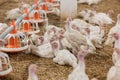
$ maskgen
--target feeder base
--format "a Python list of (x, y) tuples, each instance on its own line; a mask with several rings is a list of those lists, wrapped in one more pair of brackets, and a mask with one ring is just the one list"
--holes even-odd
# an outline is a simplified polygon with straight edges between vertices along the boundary
[(35, 34), (40, 32), (40, 30), (35, 30), (37, 31), (27, 32), (30, 34)]
[(4, 52), (11, 52), (9, 53), (16, 52), (20, 52), (26, 50), (28, 47), (28, 45), (20, 48), (9, 48), (1, 47), (0, 50)]
[(10, 68), (4, 71), (0, 71), (0, 77), (4, 76), (10, 73), (11, 71), (12, 73), (12, 67), (10, 65)]
[(35, 20), (33, 19), (29, 22), (33, 23), (37, 23), (35, 22), (40, 23), (41, 23), (48, 20), (49, 19), (45, 19)]

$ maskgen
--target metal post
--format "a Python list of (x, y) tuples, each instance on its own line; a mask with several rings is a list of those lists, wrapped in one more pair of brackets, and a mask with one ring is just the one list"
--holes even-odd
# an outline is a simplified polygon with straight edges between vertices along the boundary
[[(6, 35), (10, 33), (14, 28), (13, 25), (11, 26), (4, 31), (0, 36), (0, 39), (4, 39)], [(19, 18), (17, 19), (15, 23), (17, 24), (15, 25), (20, 25), (18, 24), (29, 14), (24, 14)], [(35, 4), (34, 4), (29, 11), (30, 14), (34, 9), (35, 8), (38, 6)], [(43, 1), (41, 0), (39, 0), (38, 3), (39, 4)], [(18, 27), (19, 26), (17, 26), (17, 27)]]

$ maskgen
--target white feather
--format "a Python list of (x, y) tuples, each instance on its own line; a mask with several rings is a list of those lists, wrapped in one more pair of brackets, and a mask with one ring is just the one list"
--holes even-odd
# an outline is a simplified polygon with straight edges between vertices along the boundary
[(89, 5), (93, 4), (97, 4), (102, 0), (78, 0), (78, 3), (87, 3)]
[(65, 65), (66, 64), (72, 66), (74, 69), (77, 65), (77, 60), (75, 56), (67, 50), (65, 49), (61, 50), (60, 50), (55, 53), (55, 58), (53, 58), (53, 61), (61, 65)]

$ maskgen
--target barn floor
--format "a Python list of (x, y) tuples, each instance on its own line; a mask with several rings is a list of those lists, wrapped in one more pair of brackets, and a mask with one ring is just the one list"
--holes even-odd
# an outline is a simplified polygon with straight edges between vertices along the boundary
[[(22, 52), (20, 53), (13, 53), (9, 54), (11, 62), (11, 64), (13, 68), (13, 72), (10, 74), (4, 77), (1, 77), (0, 80), (27, 80), (28, 73), (28, 69), (27, 71), (29, 65), (35, 63), (33, 64), (37, 64), (37, 74), (39, 78), (39, 80), (67, 80), (68, 75), (69, 75), (72, 70), (72, 67), (66, 66), (61, 66), (57, 64), (53, 63), (52, 59), (50, 59), (40, 58), (31, 54), (23, 54)], [(113, 64), (111, 59), (112, 53), (112, 48), (107, 46), (106, 45), (103, 49), (99, 49), (97, 50), (97, 54), (89, 54), (86, 58), (86, 71), (89, 76), (90, 79), (94, 77), (98, 79), (99, 80), (106, 80), (106, 76), (109, 69)], [(89, 5), (83, 4), (79, 4), (78, 11), (82, 10), (87, 8), (92, 9), (92, 8), (97, 6), (98, 7), (98, 11), (105, 12), (106, 12), (111, 9), (113, 9), (115, 12), (112, 18), (113, 19), (116, 21), (116, 17), (120, 12), (120, 0), (102, 0), (102, 2), (97, 5), (87, 6)], [(0, 22), (4, 22), (8, 23), (9, 22), (4, 20), (5, 16), (4, 13), (8, 10), (9, 10), (18, 6), (18, 3), (11, 1), (12, 2), (7, 2), (1, 5), (0, 6)], [(49, 15), (50, 23), (50, 24), (54, 24), (60, 26), (60, 21), (59, 17), (58, 17), (54, 15)], [(109, 29), (116, 24), (112, 24), (114, 25), (108, 25), (106, 29), (106, 33), (108, 33)]]

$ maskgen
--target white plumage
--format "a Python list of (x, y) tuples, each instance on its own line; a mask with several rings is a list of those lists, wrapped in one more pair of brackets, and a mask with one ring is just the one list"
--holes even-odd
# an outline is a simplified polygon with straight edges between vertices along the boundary
[(50, 25), (46, 27), (46, 31), (44, 35), (45, 42), (50, 42), (51, 39), (57, 38), (61, 37), (59, 36), (63, 34), (61, 32), (60, 34), (61, 30), (64, 31), (64, 29), (63, 29), (53, 25)]
[(25, 3), (24, 2), (22, 6), (21, 4), (21, 10), (23, 11), (25, 8), (30, 9), (31, 7), (31, 5)]
[(116, 62), (119, 58), (118, 59), (118, 55), (115, 50), (114, 52), (113, 50), (112, 59), (114, 65)]
[(82, 17), (84, 17), (82, 18), (90, 23), (99, 25), (112, 24), (114, 21), (110, 18), (109, 14), (103, 13), (101, 12), (97, 13), (96, 11), (88, 10), (84, 10), (82, 11), (78, 14)]
[(14, 19), (18, 19), (23, 13), (23, 11), (26, 7), (28, 9), (32, 7), (28, 4), (23, 3), (18, 7), (20, 8), (15, 8), (10, 10), (5, 13), (6, 14), (6, 18), (4, 19), (9, 20), (10, 18), (10, 20)]
[(5, 17), (6, 20), (10, 19), (10, 20), (19, 18), (23, 13), (19, 8), (14, 8), (16, 9), (13, 9), (9, 11), (6, 12), (6, 19)]
[(95, 46), (94, 46), (89, 37), (90, 36), (86, 36), (87, 44), (89, 47), (89, 53), (94, 53), (96, 50)]
[[(120, 49), (120, 35), (116, 33), (116, 34), (113, 35), (114, 39), (115, 37), (114, 45), (114, 49)], [(112, 58), (114, 65), (118, 59), (119, 61), (118, 53), (114, 50), (112, 57)]]
[(75, 19), (71, 21), (69, 26), (69, 30), (72, 31), (78, 31), (82, 34), (85, 34), (85, 28), (88, 28), (87, 23), (83, 20), (79, 19)]
[(44, 43), (44, 36), (39, 36), (35, 34), (32, 34), (30, 37), (33, 43), (37, 46), (39, 46)]
[(98, 26), (95, 26), (89, 25), (90, 32), (89, 37), (92, 42), (96, 48), (102, 48), (102, 46), (101, 46), (104, 39), (103, 38), (105, 34), (103, 29), (101, 30), (102, 29)]
[(70, 32), (72, 33), (67, 32), (66, 31), (65, 36), (70, 44), (75, 48), (77, 48), (81, 45), (86, 45), (87, 43), (87, 41), (84, 35), (83, 35), (79, 32), (73, 32), (75, 33)]
[(60, 16), (60, 10), (58, 8), (54, 8), (53, 7), (52, 12), (58, 16)]
[(54, 42), (49, 43), (51, 42), (47, 43), (45, 43), (41, 45), (36, 47), (37, 46), (31, 45), (32, 53), (40, 57), (51, 58), (55, 57), (54, 56), (54, 52), (58, 51), (60, 48), (60, 46), (59, 41), (52, 41)]
[(120, 34), (119, 32), (120, 28), (120, 14), (118, 14), (117, 18), (117, 22), (115, 26), (111, 28), (108, 34), (107, 41), (106, 39), (105, 45), (112, 45), (112, 44), (115, 40), (112, 35), (115, 33)]
[(60, 40), (62, 48), (65, 49), (72, 49), (72, 46), (65, 37)]
[(38, 76), (36, 74), (36, 70), (37, 66), (35, 64), (31, 64), (28, 69), (28, 79), (26, 80), (38, 80)]
[(110, 16), (104, 13), (98, 13), (92, 17), (91, 18), (92, 20), (89, 19), (89, 22), (92, 23), (100, 25), (105, 24), (112, 24), (113, 22), (113, 20), (109, 17)]
[(116, 62), (114, 66), (111, 67), (107, 75), (107, 80), (119, 80), (120, 78), (120, 50), (116, 48), (115, 50), (117, 54), (118, 59), (119, 58)]
[(40, 57), (51, 58), (55, 57), (54, 56), (54, 53), (52, 47), (50, 43), (46, 43), (37, 47), (33, 45), (31, 47), (33, 55), (34, 54)]
[(84, 52), (82, 53), (80, 53), (78, 57), (79, 57), (79, 62), (77, 66), (68, 77), (68, 80), (89, 80), (89, 79), (85, 71), (85, 67), (84, 56), (85, 55)]
[(66, 64), (72, 66), (74, 69), (77, 65), (77, 59), (76, 58), (72, 53), (65, 49), (61, 50), (57, 50), (59, 51), (55, 52), (55, 58), (53, 58), (53, 62), (57, 63), (61, 65), (65, 65)]
[[(104, 30), (100, 30), (102, 29), (98, 26), (94, 26), (90, 24), (85, 22), (85, 21), (78, 19), (74, 19), (72, 22), (71, 20), (68, 27), (66, 27), (67, 30), (65, 34), (66, 37), (69, 35), (69, 38), (71, 33), (73, 34), (74, 32), (77, 36), (79, 33), (79, 36), (83, 36), (86, 37), (87, 45), (89, 45), (89, 49), (90, 53), (91, 53), (97, 49), (94, 47), (100, 48), (103, 40), (104, 34)], [(87, 36), (86, 34), (86, 29), (90, 29), (90, 32)], [(67, 40), (70, 41), (70, 40), (71, 39)], [(75, 42), (74, 40), (73, 44)], [(67, 33), (68, 35), (66, 35)], [(73, 39), (75, 39), (74, 37)], [(82, 42), (84, 42), (83, 40)], [(94, 42), (94, 46), (93, 44)]]
[[(70, 22), (70, 26), (69, 24), (64, 35), (67, 39), (69, 42), (71, 40), (75, 42), (78, 42), (78, 44), (85, 43), (86, 43), (86, 39), (84, 35), (83, 35), (81, 30), (80, 32), (81, 28), (78, 26), (85, 25), (83, 24), (82, 23), (84, 23), (79, 20), (74, 21), (74, 20)], [(81, 22), (81, 25), (80, 23), (79, 23), (77, 22)], [(78, 36), (79, 36), (79, 37), (78, 38)]]
[(88, 5), (97, 4), (102, 0), (78, 0), (78, 3), (87, 3)]

